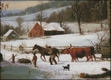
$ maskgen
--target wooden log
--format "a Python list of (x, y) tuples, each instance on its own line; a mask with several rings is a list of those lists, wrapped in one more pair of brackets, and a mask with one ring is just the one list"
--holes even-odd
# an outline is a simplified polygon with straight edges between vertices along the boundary
[(104, 71), (106, 72), (99, 74), (92, 74), (84, 73), (80, 73), (80, 76), (79, 74), (80, 78), (105, 78), (110, 77), (111, 71), (111, 70), (109, 70), (106, 68), (101, 68), (103, 72)]

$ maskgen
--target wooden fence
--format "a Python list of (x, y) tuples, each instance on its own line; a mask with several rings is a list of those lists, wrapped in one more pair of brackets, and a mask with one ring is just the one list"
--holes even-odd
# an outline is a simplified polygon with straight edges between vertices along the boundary
[[(1, 45), (3, 49), (9, 50), (10, 51), (21, 52), (21, 51), (26, 53), (30, 53), (32, 50), (33, 46), (28, 46), (30, 47), (19, 45), (21, 46), (13, 46), (5, 45)], [(62, 53), (63, 49), (71, 47), (69, 46), (52, 46), (50, 47), (54, 47), (58, 49), (59, 49), (60, 53), (61, 51)], [(86, 46), (71, 46), (74, 47), (88, 47)], [(47, 46), (41, 46), (45, 48)], [(37, 51), (38, 53), (38, 50)]]
[[(2, 48), (10, 51), (21, 52), (19, 51), (26, 52), (27, 53), (32, 51), (33, 46), (25, 47), (21, 46), (23, 45), (17, 46), (13, 46), (9, 45), (11, 46), (7, 45), (1, 45)], [(50, 47), (54, 47), (58, 49), (59, 49), (60, 53), (63, 49), (70, 47), (68, 46), (52, 46)], [(41, 46), (44, 47), (46, 46)], [(38, 50), (37, 49), (37, 51), (38, 51)]]
[[(10, 51), (21, 52), (21, 51), (26, 53), (30, 53), (32, 50), (33, 46), (28, 47), (24, 47), (20, 45), (21, 46), (11, 46), (5, 45), (1, 45), (2, 48)], [(111, 54), (110, 56), (111, 50), (111, 46), (101, 46), (100, 51), (100, 53), (103, 55), (100, 57), (105, 58), (109, 58), (110, 57), (111, 59)], [(59, 49), (60, 52), (62, 52), (62, 50), (69, 47), (70, 46), (52, 46), (50, 47), (54, 47), (58, 49)], [(80, 46), (71, 46), (74, 47), (82, 47)], [(95, 49), (95, 52), (97, 52), (97, 49)], [(84, 47), (86, 46), (81, 46)], [(44, 47), (45, 47), (45, 46), (44, 45)], [(38, 50), (37, 49), (37, 51), (38, 51)]]

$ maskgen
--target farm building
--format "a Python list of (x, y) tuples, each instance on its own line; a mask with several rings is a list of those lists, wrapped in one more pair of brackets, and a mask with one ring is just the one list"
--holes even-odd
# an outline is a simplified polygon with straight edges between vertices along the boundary
[(59, 24), (52, 22), (54, 23), (48, 23), (44, 22), (43, 24), (42, 22), (42, 28), (39, 23), (36, 23), (28, 33), (28, 37), (37, 37), (44, 36), (53, 35), (64, 34), (64, 29), (59, 26)]
[(19, 36), (14, 30), (10, 29), (9, 31), (8, 29), (8, 33), (7, 31), (3, 36), (3, 41), (8, 41), (14, 39), (18, 39), (19, 37)]

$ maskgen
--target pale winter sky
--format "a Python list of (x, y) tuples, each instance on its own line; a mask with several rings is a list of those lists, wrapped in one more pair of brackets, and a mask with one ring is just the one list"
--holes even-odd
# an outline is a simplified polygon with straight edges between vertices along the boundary
[(41, 3), (47, 2), (49, 1), (42, 1), (36, 0), (38, 1), (1, 1), (2, 3), (9, 4), (9, 6), (8, 10), (23, 9), (24, 9), (31, 6), (34, 6)]

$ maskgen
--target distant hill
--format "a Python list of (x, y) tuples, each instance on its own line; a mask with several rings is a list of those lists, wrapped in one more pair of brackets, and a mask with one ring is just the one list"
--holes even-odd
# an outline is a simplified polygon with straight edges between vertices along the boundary
[(2, 11), (2, 15), (5, 16), (8, 14), (18, 14), (22, 12), (24, 10), (4, 10), (6, 11)]
[(23, 10), (10, 10), (4, 11), (2, 12), (2, 16), (6, 16), (4, 17), (9, 16), (14, 16), (17, 15), (15, 16), (19, 15), (24, 16), (22, 15), (28, 14), (32, 14), (38, 12), (42, 10), (42, 11), (50, 8), (58, 8), (66, 6), (70, 6), (71, 4), (71, 2), (69, 1), (49, 1), (48, 3), (40, 4), (35, 6), (29, 7)]
[[(54, 12), (58, 13), (59, 12), (62, 10), (67, 8), (68, 7), (72, 7), (70, 6), (64, 6), (66, 7), (53, 8), (51, 8), (43, 10), (44, 19), (45, 18), (51, 17), (49, 16)], [(40, 12), (35, 12), (37, 13), (27, 14), (26, 14), (22, 16), (19, 17), (21, 17), (25, 20), (23, 21), (28, 21), (26, 20), (31, 21), (29, 20), (34, 20), (35, 18)], [(18, 16), (11, 16), (9, 17), (1, 17), (1, 20), (4, 21), (15, 21), (16, 20)]]

